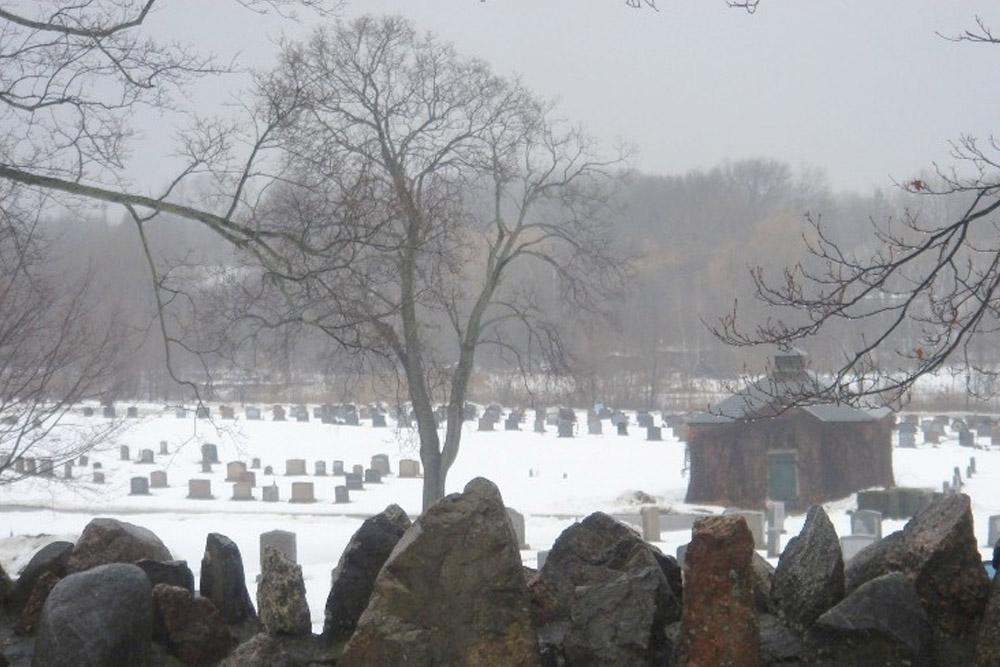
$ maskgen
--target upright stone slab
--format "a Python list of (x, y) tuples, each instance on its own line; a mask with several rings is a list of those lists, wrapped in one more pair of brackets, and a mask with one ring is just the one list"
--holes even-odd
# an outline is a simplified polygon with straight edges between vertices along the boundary
[(226, 467), (227, 473), (225, 482), (234, 482), (239, 481), (242, 474), (248, 470), (245, 462), (239, 461), (232, 461), (227, 463)]
[(155, 463), (154, 452), (152, 449), (142, 449), (140, 452), (140, 460), (137, 462), (140, 464), (150, 465)]
[(382, 481), (380, 473), (378, 471), (371, 469), (366, 469), (364, 475), (364, 482), (371, 484), (380, 484)]
[(137, 495), (150, 495), (149, 488), (149, 480), (145, 477), (132, 477), (130, 480), (130, 495), (134, 496)]
[(293, 482), (291, 486), (291, 494), (290, 503), (310, 503), (315, 502), (314, 490), (314, 486), (312, 482)]
[(273, 483), (271, 485), (262, 487), (262, 497), (264, 502), (279, 502), (280, 498), (279, 487)]
[(92, 472), (92, 482), (95, 484), (104, 484), (106, 480), (105, 479), (105, 475), (103, 471), (97, 471)]
[(354, 473), (347, 473), (345, 476), (345, 486), (350, 491), (360, 491), (364, 490), (363, 479), (361, 475)]
[(628, 436), (628, 426), (627, 422), (623, 421), (619, 421), (616, 426), (617, 430), (617, 435), (622, 436)]
[(314, 476), (326, 476), (326, 462), (322, 460), (314, 461)]
[(285, 475), (288, 476), (302, 476), (306, 475), (306, 463), (305, 459), (287, 459), (285, 467), (286, 468)]
[(169, 455), (169, 446), (167, 441), (161, 440), (159, 444), (159, 455)]
[(206, 406), (200, 406), (196, 408), (196, 419), (210, 419), (210, 408)]
[(647, 441), (662, 441), (662, 432), (661, 427), (655, 426), (646, 426), (647, 436)]
[(239, 476), (237, 481), (242, 482), (248, 483), (252, 488), (256, 488), (256, 474), (251, 471), (243, 471)]
[(872, 535), (852, 535), (850, 536), (844, 536), (840, 538), (841, 554), (845, 564), (849, 563), (856, 555), (869, 546), (879, 541), (879, 538)]
[(235, 410), (230, 406), (224, 405), (219, 407), (220, 419), (225, 420), (235, 420)]
[(574, 423), (567, 419), (560, 419), (557, 428), (557, 437), (562, 438), (570, 438), (574, 437)]
[(990, 515), (988, 518), (988, 533), (987, 542), (982, 546), (991, 547), (995, 546), (1000, 539), (1000, 515)]
[(272, 409), (272, 420), (276, 422), (281, 422), (286, 421), (286, 413), (283, 407), (278, 405), (274, 405)]
[(66, 462), (63, 466), (63, 478), (68, 480), (73, 478), (73, 462)]
[(256, 612), (246, 587), (244, 568), (240, 551), (236, 543), (224, 535), (217, 533), (211, 533), (207, 536), (205, 552), (201, 563), (200, 594), (213, 602), (229, 625), (239, 625), (256, 620)]
[[(498, 665), (503, 664), (531, 666), (542, 664), (530, 613), (530, 600), (518, 552), (499, 491), (491, 482), (480, 478), (472, 480), (461, 494), (449, 495), (425, 511), (403, 545), (399, 544), (380, 571), (370, 601), (342, 655), (339, 665), (408, 664)], [(466, 538), (476, 534), (476, 541)]]
[(649, 542), (659, 542), (661, 539), (661, 513), (659, 507), (643, 507), (640, 511), (643, 539)]
[(378, 413), (372, 414), (372, 426), (376, 428), (386, 428), (387, 424), (385, 415)]
[(387, 476), (392, 474), (390, 464), (389, 458), (387, 454), (377, 454), (372, 456), (371, 461), (371, 469), (376, 470), (382, 477)]
[(524, 515), (512, 508), (508, 507), (506, 509), (514, 534), (519, 550), (525, 550), (529, 549), (525, 537), (525, 522)]
[(209, 474), (213, 472), (213, 464), (208, 461), (201, 461), (201, 473)]
[(602, 435), (602, 422), (597, 419), (588, 421), (588, 435)]
[(494, 427), (495, 423), (492, 418), (486, 417), (481, 417), (478, 421), (478, 431), (484, 431), (489, 432), (494, 431)]
[(231, 499), (235, 501), (249, 501), (255, 499), (252, 492), (253, 486), (248, 482), (241, 482), (233, 483), (233, 494)]
[(344, 641), (351, 636), (363, 611), (368, 605), (377, 575), (400, 539), (411, 524), (409, 518), (398, 505), (391, 505), (382, 512), (366, 520), (350, 540), (332, 574), (332, 586), (326, 602), (323, 635), (328, 641)]
[(266, 547), (271, 547), (276, 549), (286, 558), (293, 563), (297, 563), (297, 537), (295, 532), (275, 529), (260, 534), (259, 542), (260, 554), (260, 563), (262, 571), (264, 567), (264, 552)]
[(364, 473), (364, 467), (361, 465), (354, 465), (352, 468), (352, 473), (359, 476), (363, 477)]
[(250, 470), (259, 470), (261, 467), (261, 462), (260, 458), (253, 457), (251, 460)]
[(882, 517), (881, 513), (873, 510), (857, 510), (851, 516), (851, 531), (852, 535), (871, 535), (881, 540), (882, 534)]
[(399, 463), (399, 478), (418, 478), (420, 475), (420, 462), (412, 459), (402, 459)]
[(202, 461), (212, 464), (216, 464), (220, 463), (217, 447), (215, 444), (203, 444), (201, 447)]
[(722, 515), (698, 520), (692, 531), (692, 538), (685, 555), (684, 600), (678, 649), (678, 665), (728, 665), (732, 667), (756, 667), (759, 663), (759, 624), (753, 595), (751, 566), (754, 549), (754, 539), (745, 521), (740, 516)]
[(342, 460), (333, 460), (333, 476), (343, 476), (345, 473), (344, 468), (344, 464)]
[(175, 408), (175, 418), (180, 419), (186, 419), (186, 409), (182, 407)]
[(334, 487), (335, 494), (335, 498), (334, 502), (337, 504), (345, 504), (350, 502), (349, 493), (347, 486), (343, 485), (339, 485)]
[(150, 473), (150, 488), (167, 488), (167, 473), (164, 471), (154, 471)]
[(89, 457), (86, 455), (81, 455), (78, 460), (78, 465), (82, 467), (85, 467), (89, 465)]
[(110, 419), (114, 419), (116, 416), (116, 410), (114, 406), (103, 406), (103, 417)]
[(264, 469), (263, 474), (269, 476), (273, 476), (274, 474), (273, 467), (271, 466), (265, 466)]
[(743, 517), (746, 522), (753, 536), (754, 540), (755, 549), (766, 549), (765, 522), (765, 513), (758, 511), (728, 508), (723, 511), (723, 515), (737, 515)]
[(249, 421), (256, 421), (261, 420), (262, 416), (261, 410), (257, 407), (253, 406), (248, 406), (245, 410), (246, 419)]
[(211, 492), (211, 480), (203, 479), (189, 479), (188, 485), (189, 489), (187, 499), (206, 500), (210, 500), (214, 498)]
[(120, 445), (120, 461), (130, 461), (130, 453), (128, 445)]

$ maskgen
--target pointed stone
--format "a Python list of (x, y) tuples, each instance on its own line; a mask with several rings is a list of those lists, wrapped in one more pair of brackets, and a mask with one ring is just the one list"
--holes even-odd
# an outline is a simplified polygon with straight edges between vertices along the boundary
[(308, 635), (311, 631), (311, 622), (301, 567), (287, 558), (283, 553), (273, 546), (267, 545), (264, 549), (261, 579), (258, 585), (257, 598), (260, 619), (267, 631), (273, 634)]
[(238, 546), (226, 536), (216, 533), (211, 533), (207, 536), (205, 553), (201, 563), (200, 594), (213, 602), (229, 625), (239, 625), (249, 621), (256, 621), (256, 613), (245, 583), (245, 576), (242, 558)]

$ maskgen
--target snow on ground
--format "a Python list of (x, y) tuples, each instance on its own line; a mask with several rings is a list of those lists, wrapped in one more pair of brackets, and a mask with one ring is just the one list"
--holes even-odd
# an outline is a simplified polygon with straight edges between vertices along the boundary
[[(153, 406), (142, 406), (140, 419), (126, 421), (126, 428), (114, 443), (91, 455), (91, 462), (100, 461), (108, 483), (90, 484), (90, 469), (76, 467), (73, 483), (34, 477), (0, 489), (0, 564), (14, 575), (40, 546), (57, 539), (75, 539), (92, 518), (110, 515), (156, 532), (177, 559), (186, 560), (197, 578), (208, 532), (219, 532), (233, 539), (240, 547), (252, 596), (259, 571), (259, 534), (276, 529), (295, 531), (315, 631), (320, 631), (331, 572), (346, 544), (365, 518), (396, 502), (414, 517), (420, 512), (421, 480), (393, 477), (351, 493), (350, 505), (334, 505), (334, 488), (343, 478), (311, 476), (315, 460), (323, 460), (331, 473), (334, 460), (342, 460), (347, 470), (357, 463), (370, 468), (372, 455), (387, 454), (394, 473), (401, 458), (419, 459), (415, 433), (409, 429), (357, 427), (311, 423), (236, 420), (232, 422), (182, 419)], [(684, 446), (665, 429), (663, 442), (646, 442), (644, 429), (632, 428), (628, 437), (610, 433), (557, 439), (552, 426), (545, 434), (532, 433), (530, 423), (521, 432), (479, 432), (472, 422), (466, 424), (459, 457), (448, 477), (447, 491), (456, 492), (475, 476), (486, 476), (499, 486), (507, 505), (525, 514), (528, 550), (521, 552), (525, 565), (536, 566), (538, 550), (548, 549), (565, 528), (591, 512), (637, 513), (639, 508), (624, 499), (637, 490), (655, 496), (660, 507), (686, 511), (702, 509), (718, 513), (722, 508), (694, 508), (683, 503), (687, 482), (683, 472)], [(963, 489), (973, 498), (978, 544), (985, 545), (989, 514), (1000, 514), (1000, 451), (960, 449), (954, 436), (935, 446), (893, 450), (897, 485), (940, 488), (956, 465), (964, 472), (972, 454), (976, 457), (978, 472)], [(227, 461), (261, 459), (253, 501), (231, 501), (232, 484), (225, 482)], [(129, 496), (131, 476), (148, 476), (153, 470), (166, 470), (169, 488), (151, 490), (150, 496)], [(826, 505), (839, 534), (851, 534), (848, 510), (855, 509), (854, 497)], [(292, 481), (313, 481), (317, 503), (289, 504)], [(188, 479), (210, 479), (215, 500), (188, 500)], [(201, 473), (201, 444), (217, 444), (221, 463), (209, 474)], [(690, 531), (663, 532), (659, 547), (670, 555), (689, 540)], [(310, 478), (284, 476), (286, 459), (305, 458)], [(261, 486), (277, 483), (282, 501), (268, 504), (261, 500)], [(801, 530), (803, 515), (788, 517), (786, 541)], [(155, 465), (137, 464), (141, 448), (157, 452)], [(906, 522), (886, 520), (883, 535), (898, 529)], [(130, 446), (130, 461), (120, 461), (118, 445)], [(163, 439), (168, 443), (169, 456), (158, 455)], [(264, 476), (263, 467), (272, 465), (275, 475)], [(987, 559), (992, 549), (982, 548)]]

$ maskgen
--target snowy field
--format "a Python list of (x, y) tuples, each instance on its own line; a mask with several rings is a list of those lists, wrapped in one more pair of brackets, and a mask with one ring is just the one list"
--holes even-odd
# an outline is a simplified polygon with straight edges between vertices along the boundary
[[(236, 541), (242, 553), (251, 597), (259, 570), (259, 534), (276, 529), (295, 531), (315, 631), (321, 630), (330, 574), (352, 534), (365, 518), (396, 502), (415, 518), (420, 510), (421, 480), (388, 476), (382, 484), (366, 484), (364, 491), (351, 491), (350, 504), (334, 504), (334, 487), (344, 483), (342, 477), (312, 477), (315, 460), (325, 461), (328, 474), (339, 459), (349, 471), (356, 463), (369, 468), (374, 454), (387, 454), (394, 474), (401, 459), (419, 459), (414, 430), (374, 427), (362, 420), (362, 426), (324, 425), (319, 422), (227, 421), (180, 419), (154, 406), (141, 406), (139, 419), (128, 420), (116, 441), (91, 454), (88, 468), (76, 467), (72, 482), (34, 477), (0, 489), (0, 562), (9, 573), (16, 574), (38, 548), (55, 539), (74, 540), (93, 517), (115, 517), (155, 531), (177, 559), (186, 560), (197, 578), (208, 532), (219, 532)], [(539, 550), (549, 549), (563, 529), (590, 513), (637, 514), (633, 491), (654, 495), (660, 508), (720, 512), (722, 508), (685, 506), (684, 445), (663, 428), (663, 442), (646, 442), (644, 429), (631, 427), (629, 436), (618, 436), (606, 421), (603, 435), (557, 438), (552, 425), (544, 435), (531, 432), (531, 411), (520, 432), (478, 432), (474, 422), (466, 423), (460, 455), (448, 477), (448, 492), (456, 492), (475, 476), (484, 476), (498, 484), (507, 505), (525, 515), (528, 550), (522, 551), (524, 564), (535, 567)], [(972, 497), (978, 542), (986, 559), (993, 552), (986, 545), (988, 516), (1000, 513), (1000, 450), (960, 448), (951, 430), (939, 445), (893, 450), (897, 485), (940, 488), (956, 465), (964, 472), (972, 454), (976, 457), (978, 474), (966, 481), (964, 491)], [(260, 458), (253, 501), (232, 501), (232, 484), (226, 482), (226, 461), (250, 461)], [(131, 478), (165, 470), (169, 486), (142, 497), (129, 495)], [(851, 534), (847, 510), (855, 508), (854, 497), (825, 506), (841, 536)], [(313, 481), (316, 503), (289, 504), (292, 481)], [(689, 540), (690, 530), (663, 532), (659, 548), (670, 555)], [(213, 500), (187, 499), (189, 478), (211, 480)], [(217, 444), (220, 462), (211, 473), (201, 473), (201, 444)], [(286, 459), (305, 459), (308, 478), (284, 476)], [(263, 502), (261, 487), (277, 483), (281, 502)], [(99, 461), (107, 478), (104, 485), (91, 484), (91, 465)], [(789, 516), (785, 541), (799, 531), (805, 516)], [(153, 465), (138, 463), (141, 448), (156, 452)], [(901, 528), (905, 522), (885, 520), (883, 535)], [(119, 446), (128, 445), (131, 460), (120, 461)], [(161, 441), (166, 441), (169, 455), (159, 455)], [(264, 475), (264, 466), (272, 466), (275, 475)]]

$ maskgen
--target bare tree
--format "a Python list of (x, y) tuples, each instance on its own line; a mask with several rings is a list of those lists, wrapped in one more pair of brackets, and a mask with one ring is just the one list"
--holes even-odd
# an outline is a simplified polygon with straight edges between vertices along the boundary
[(94, 318), (95, 300), (86, 277), (67, 290), (47, 268), (50, 252), (48, 240), (38, 226), (42, 207), (36, 197), (25, 202), (7, 187), (2, 195), (6, 204), (0, 210), (0, 485), (12, 483), (28, 474), (23, 462), (29, 458), (41, 459), (36, 472), (53, 475), (55, 467), (74, 460), (81, 454), (106, 444), (116, 425), (113, 421), (96, 428), (79, 428), (69, 413), (80, 401), (98, 398), (110, 381), (117, 340), (113, 318)]
[[(995, 383), (977, 380), (997, 377), (1000, 359), (992, 343), (1000, 328), (1000, 218), (1000, 141), (993, 137), (983, 141), (966, 135), (953, 144), (954, 167), (936, 167), (934, 174), (898, 184), (912, 199), (910, 207), (899, 216), (872, 221), (872, 236), (861, 244), (852, 243), (824, 225), (820, 216), (810, 217), (814, 232), (807, 244), (808, 258), (784, 271), (776, 281), (759, 267), (752, 272), (757, 300), (767, 307), (769, 315), (747, 326), (746, 309), (738, 306), (720, 320), (714, 332), (723, 340), (736, 346), (775, 345), (785, 349), (831, 331), (842, 338), (843, 352), (838, 364), (829, 375), (821, 376), (798, 400), (873, 402), (894, 405), (905, 400), (917, 379), (945, 368), (966, 374), (969, 394), (994, 393)], [(978, 18), (977, 28), (953, 39), (993, 45), (999, 41)]]
[[(459, 451), (465, 402), (477, 351), (484, 343), (495, 343), (529, 367), (540, 349), (558, 350), (556, 312), (545, 312), (538, 290), (514, 279), (533, 266), (544, 266), (545, 288), (578, 312), (594, 310), (601, 299), (619, 290), (628, 271), (626, 259), (616, 254), (606, 221), (609, 186), (625, 155), (601, 158), (595, 146), (581, 131), (551, 122), (549, 109), (517, 83), (495, 76), (482, 61), (463, 58), (431, 35), (420, 35), (404, 18), (363, 18), (315, 33), (306, 43), (285, 45), (281, 65), (260, 83), (264, 100), (299, 100), (275, 136), (286, 152), (286, 183), (258, 208), (260, 227), (294, 240), (275, 255), (256, 255), (263, 262), (255, 302), (274, 293), (285, 304), (283, 312), (272, 301), (254, 316), (274, 327), (291, 321), (314, 326), (372, 360), (389, 363), (403, 381), (416, 420), (424, 468), (424, 507), (444, 496), (445, 478)], [(438, 432), (433, 394), (439, 379), (446, 378), (445, 434)]]

